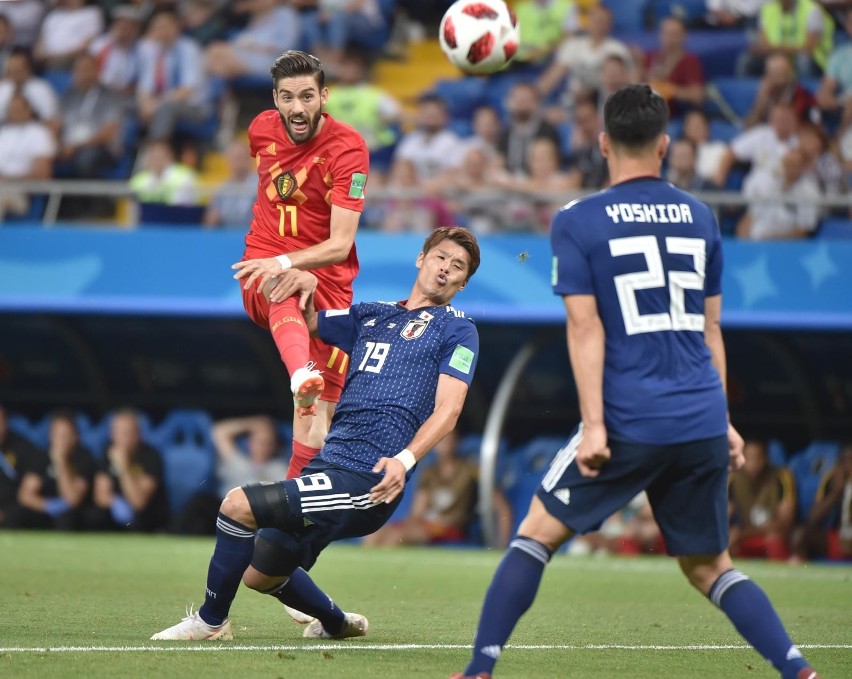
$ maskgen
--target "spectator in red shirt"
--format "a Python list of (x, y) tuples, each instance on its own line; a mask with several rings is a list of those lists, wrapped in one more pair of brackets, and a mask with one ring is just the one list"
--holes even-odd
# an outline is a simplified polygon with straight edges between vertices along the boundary
[(768, 122), (769, 112), (775, 104), (780, 102), (789, 103), (793, 108), (800, 122), (809, 122), (816, 105), (815, 97), (798, 82), (790, 60), (782, 54), (778, 53), (769, 57), (765, 62), (764, 73), (754, 102), (751, 109), (744, 122), (745, 127), (751, 127), (755, 125)]
[(667, 17), (660, 24), (659, 40), (660, 46), (658, 50), (647, 53), (642, 61), (644, 68), (644, 79), (662, 96), (669, 102), (672, 115), (677, 115), (686, 109), (702, 106), (705, 96), (705, 82), (702, 66), (697, 56), (685, 50), (687, 35), (685, 23), (679, 17)]

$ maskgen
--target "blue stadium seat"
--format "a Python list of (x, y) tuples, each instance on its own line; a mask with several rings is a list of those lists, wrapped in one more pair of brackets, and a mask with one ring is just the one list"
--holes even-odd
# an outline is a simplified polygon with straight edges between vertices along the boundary
[(790, 460), (788, 467), (793, 474), (796, 482), (797, 496), (797, 512), (799, 521), (805, 520), (816, 497), (820, 482), (824, 474), (834, 467), (840, 448), (840, 443), (832, 441), (814, 441), (805, 450), (798, 453)]
[(487, 80), (483, 78), (471, 77), (466, 77), (459, 79), (438, 81), (433, 88), (433, 92), (442, 98), (447, 104), (449, 116), (453, 119), (462, 118), (470, 118), (477, 107), (483, 103), (486, 91)]
[(77, 426), (82, 445), (90, 452), (97, 457), (100, 457), (104, 452), (109, 441), (109, 421), (107, 417), (98, 422), (92, 422), (88, 416), (82, 413), (78, 413), (75, 417), (75, 422)]
[(161, 452), (164, 468), (165, 480), (170, 510), (173, 517), (180, 512), (186, 502), (194, 494), (200, 491), (206, 491), (215, 492), (216, 486), (214, 479), (214, 457), (208, 448), (189, 443), (164, 447)]
[(647, 0), (604, 0), (601, 4), (609, 8), (612, 12), (614, 23), (613, 32), (617, 34), (643, 32), (646, 28), (646, 19), (648, 4)]
[(570, 144), (573, 128), (571, 123), (567, 121), (557, 125), (557, 130), (559, 134), (560, 142), (560, 151), (563, 156), (568, 156), (571, 152)]
[(680, 18), (688, 25), (693, 24), (702, 18), (706, 13), (706, 0), (652, 0), (651, 5), (651, 10), (655, 28), (665, 18), (669, 16), (675, 16)]
[(452, 118), (449, 123), (448, 128), (460, 138), (464, 138), (472, 136), (473, 130), (472, 122), (470, 118)]
[(46, 449), (48, 444), (48, 424), (46, 419), (33, 423), (25, 416), (20, 414), (10, 413), (7, 416), (9, 430), (18, 435), (26, 439), (39, 448)]
[(740, 118), (744, 118), (748, 113), (756, 96), (760, 82), (760, 78), (744, 78), (725, 77), (713, 79), (712, 83), (727, 104)]
[(683, 131), (683, 118), (675, 118), (669, 120), (666, 131), (672, 140), (675, 140), (681, 138)]
[(818, 238), (837, 239), (852, 239), (852, 220), (848, 219), (830, 218), (822, 222), (817, 233)]
[(710, 139), (729, 142), (742, 132), (742, 128), (734, 123), (719, 119), (712, 119), (710, 122)]
[(52, 70), (47, 70), (42, 73), (42, 78), (47, 81), (59, 96), (62, 97), (70, 89), (72, 82), (72, 71)]
[(569, 437), (563, 436), (540, 436), (531, 440), (517, 451), (524, 468), (527, 473), (536, 473), (543, 472), (549, 465), (551, 461), (558, 451), (566, 445)]
[(787, 455), (785, 446), (781, 441), (774, 439), (767, 441), (767, 455), (770, 464), (777, 467), (783, 467), (787, 465)]
[(203, 448), (211, 452), (214, 451), (211, 436), (212, 421), (208, 413), (200, 410), (179, 409), (170, 411), (159, 425), (155, 427), (151, 437), (154, 444), (164, 450), (170, 446), (181, 445), (191, 445)]

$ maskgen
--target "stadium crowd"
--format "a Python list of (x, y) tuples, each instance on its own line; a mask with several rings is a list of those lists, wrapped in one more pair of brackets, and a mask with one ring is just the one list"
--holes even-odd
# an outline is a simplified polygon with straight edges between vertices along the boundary
[[(0, 529), (104, 530), (212, 534), (220, 502), (229, 489), (254, 481), (280, 479), (286, 476), (289, 427), (264, 415), (213, 420), (203, 411), (173, 411), (155, 426), (143, 412), (120, 408), (98, 422), (70, 410), (52, 412), (36, 423), (0, 407)], [(818, 441), (790, 454), (777, 441), (747, 440), (746, 465), (729, 480), (731, 551), (736, 556), (792, 561), (816, 559), (852, 560), (852, 443)], [(396, 521), (365, 540), (365, 544), (385, 547), (406, 544), (479, 544), (483, 536), (476, 501), (480, 436), (450, 436), (418, 467)], [(527, 442), (511, 449), (504, 445), (498, 460), (498, 490), (494, 499), (500, 543), (505, 544), (525, 512), (533, 491), (555, 449), (552, 438)], [(661, 554), (666, 550), (645, 498), (639, 496), (597, 532), (576, 539), (568, 546), (571, 554)]]
[[(80, 0), (17, 0), (0, 4), (0, 174), (4, 180), (65, 178), (129, 180), (143, 223), (170, 221), (245, 229), (255, 191), (252, 165), (240, 128), (228, 129), (226, 110), (250, 91), (268, 93), (268, 66), (281, 51), (292, 48), (310, 49), (323, 59), (332, 85), (327, 112), (359, 129), (371, 150), (370, 190), (386, 198), (370, 202), (361, 225), (383, 231), (424, 231), (450, 222), (465, 225), (478, 232), (547, 232), (552, 211), (574, 192), (605, 187), (609, 181), (597, 142), (606, 95), (629, 81), (648, 81), (670, 102), (673, 145), (665, 168), (668, 181), (693, 191), (741, 191), (748, 205), (720, 209), (723, 233), (749, 239), (803, 238), (815, 234), (826, 216), (849, 220), (849, 207), (823, 204), (846, 195), (852, 181), (852, 9), (829, 10), (813, 0), (639, 2), (632, 0), (518, 0), (512, 4), (521, 24), (541, 29), (523, 31), (521, 49), (509, 69), (493, 76), (440, 81), (415, 102), (399, 101), (371, 81), (371, 64), (391, 54), (399, 60), (401, 43), (436, 33), (437, 20), (449, 2), (285, 0), (142, 0), (126, 4)], [(203, 188), (202, 159), (212, 152), (225, 155), (229, 175), (208, 200)], [(37, 219), (44, 203), (6, 190), (0, 196), (5, 215)], [(112, 205), (80, 200), (65, 203), (62, 217), (84, 219), (109, 216)]]

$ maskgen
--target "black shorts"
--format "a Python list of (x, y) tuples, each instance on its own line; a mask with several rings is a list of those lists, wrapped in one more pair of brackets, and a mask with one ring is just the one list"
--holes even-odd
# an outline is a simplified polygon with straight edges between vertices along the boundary
[(729, 455), (727, 436), (672, 445), (652, 445), (610, 440), (611, 459), (595, 478), (583, 477), (574, 461), (581, 434), (578, 428), (568, 442), (555, 456), (536, 493), (549, 513), (575, 532), (581, 534), (597, 530), (605, 520), (624, 506), (641, 491), (646, 491), (656, 520), (664, 537), (668, 553), (674, 555), (716, 555), (728, 548), (728, 517), (727, 486)]
[(259, 526), (258, 537), (269, 541), (295, 557), (295, 562), (307, 570), (313, 565), (321, 551), (333, 541), (369, 535), (386, 523), (401, 500), (402, 492), (390, 503), (370, 504), (370, 490), (384, 477), (380, 474), (357, 471), (330, 464), (316, 458), (303, 471), (299, 477), (269, 484), (259, 484), (243, 487)]

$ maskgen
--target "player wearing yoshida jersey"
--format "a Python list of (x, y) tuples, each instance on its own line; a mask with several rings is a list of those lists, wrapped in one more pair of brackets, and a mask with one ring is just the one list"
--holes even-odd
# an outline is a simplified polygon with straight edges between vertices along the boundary
[(348, 354), (310, 336), (296, 300), (283, 297), (275, 288), (276, 278), (289, 267), (313, 270), (319, 282), (314, 299), (318, 309), (347, 307), (352, 302), (352, 282), (359, 270), (354, 240), (363, 203), (369, 167), (368, 147), (359, 133), (322, 112), (328, 97), (321, 62), (304, 52), (291, 51), (283, 53), (272, 66), (274, 109), (259, 114), (249, 126), (249, 139), (258, 174), (258, 190), (243, 260), (234, 265), (242, 285), (243, 304), (252, 321), (269, 329), (290, 375), (295, 404), (293, 450), (288, 476), (294, 477), (319, 449), (341, 390), (348, 365)]
[(555, 550), (574, 535), (594, 531), (640, 492), (645, 491), (666, 545), (690, 583), (725, 613), (748, 643), (778, 670), (783, 679), (819, 679), (790, 638), (763, 590), (733, 566), (728, 549), (727, 476), (743, 464), (743, 439), (728, 422), (725, 393), (726, 361), (720, 322), (722, 254), (718, 227), (708, 208), (684, 192), (660, 180), (661, 165), (669, 146), (667, 103), (647, 85), (628, 85), (611, 94), (604, 107), (605, 130), (598, 142), (613, 182), (610, 188), (570, 204), (554, 217), (551, 232), (554, 289), (565, 305), (568, 348), (582, 422), (551, 463), (488, 590), (479, 621), (470, 664), (451, 679), (488, 679), (516, 624), (534, 600), (545, 567)]
[(352, 354), (352, 360), (338, 409), (321, 453), (295, 478), (269, 484), (253, 484), (232, 490), (222, 503), (217, 523), (216, 548), (210, 562), (204, 606), (177, 624), (153, 636), (154, 640), (211, 640), (232, 638), (231, 624), (227, 617), (241, 580), (248, 586), (316, 618), (306, 627), (303, 637), (334, 638), (364, 636), (369, 628), (365, 616), (342, 612), (306, 573), (326, 546), (335, 540), (370, 535), (386, 523), (399, 503), (408, 476), (415, 464), (454, 429), (464, 403), (478, 358), (478, 337), (474, 324), (448, 304), (476, 271), (480, 257), (476, 239), (467, 229), (442, 227), (429, 234), (417, 259), (418, 274), (407, 300), (397, 303), (359, 304), (349, 309), (317, 312), (312, 301), (318, 278), (308, 272), (294, 270), (283, 273), (274, 287), (286, 296), (296, 295), (310, 330)]
[(719, 373), (712, 364), (710, 352), (704, 340), (704, 298), (721, 294), (722, 261), (721, 240), (716, 220), (708, 207), (687, 193), (655, 177), (638, 177), (568, 205), (554, 217), (551, 235), (553, 254), (553, 290), (560, 295), (594, 295), (606, 335), (603, 389), (605, 423), (610, 437), (650, 444), (666, 444), (722, 436), (727, 431), (727, 405)]

